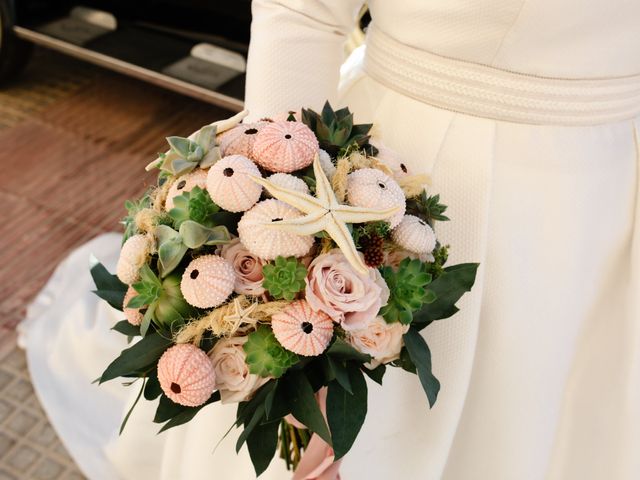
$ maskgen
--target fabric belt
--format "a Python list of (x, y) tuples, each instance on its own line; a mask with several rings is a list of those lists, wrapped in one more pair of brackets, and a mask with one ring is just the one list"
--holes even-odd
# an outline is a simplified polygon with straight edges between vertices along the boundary
[(369, 76), (391, 89), (420, 101), (440, 108), (485, 118), (519, 123), (559, 125), (595, 125), (629, 119), (640, 115), (640, 75), (598, 79), (564, 79), (548, 78), (513, 72), (479, 64), (444, 57), (402, 44), (371, 24), (367, 34), (364, 68)]

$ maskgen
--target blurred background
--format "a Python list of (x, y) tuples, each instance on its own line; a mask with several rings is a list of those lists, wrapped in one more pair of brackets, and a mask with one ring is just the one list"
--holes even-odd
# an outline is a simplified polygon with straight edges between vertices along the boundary
[(103, 232), (118, 230), (118, 222), (125, 215), (124, 200), (140, 195), (154, 178), (144, 174), (144, 166), (166, 147), (164, 138), (169, 135), (187, 135), (203, 125), (241, 110), (250, 22), (250, 1), (171, 0), (100, 1), (0, 0), (0, 199), (2, 203), (0, 231), (0, 479), (83, 479), (51, 428), (31, 386), (24, 354), (16, 345), (16, 329), (28, 305), (59, 263), (74, 247)]

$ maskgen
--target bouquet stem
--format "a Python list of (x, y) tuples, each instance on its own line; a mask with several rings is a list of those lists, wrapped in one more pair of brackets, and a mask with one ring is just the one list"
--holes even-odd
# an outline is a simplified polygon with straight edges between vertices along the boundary
[(295, 470), (297, 467), (302, 457), (303, 451), (308, 445), (310, 438), (310, 433), (305, 429), (300, 429), (290, 424), (284, 420), (282, 420), (280, 428), (280, 456), (285, 462), (288, 470)]

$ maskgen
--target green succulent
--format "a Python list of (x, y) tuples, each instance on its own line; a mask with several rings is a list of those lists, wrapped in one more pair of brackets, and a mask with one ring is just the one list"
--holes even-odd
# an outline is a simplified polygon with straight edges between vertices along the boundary
[(447, 210), (447, 206), (440, 203), (440, 198), (439, 194), (431, 196), (427, 194), (426, 190), (425, 190), (418, 196), (407, 200), (406, 209), (406, 213), (416, 216), (423, 219), (432, 226), (435, 221), (447, 221), (450, 219), (443, 214)]
[(180, 289), (181, 275), (173, 274), (161, 280), (146, 263), (140, 270), (140, 280), (132, 285), (134, 289), (138, 294), (129, 301), (127, 308), (146, 308), (141, 327), (141, 335), (145, 335), (151, 323), (163, 330), (170, 331), (175, 327), (180, 325), (194, 313), (194, 309), (184, 299)]
[(432, 275), (427, 271), (428, 265), (417, 259), (404, 258), (396, 270), (388, 266), (382, 268), (381, 273), (390, 291), (390, 297), (387, 305), (382, 308), (380, 313), (388, 323), (398, 322), (407, 325), (413, 321), (413, 312), (419, 310), (424, 304), (433, 302), (436, 298), (435, 293), (425, 288), (432, 280)]
[(191, 220), (209, 228), (215, 226), (214, 215), (220, 211), (219, 207), (212, 201), (208, 192), (196, 186), (191, 191), (185, 192), (173, 198), (174, 206), (168, 213), (174, 221), (177, 228), (186, 220)]
[(151, 199), (148, 191), (140, 200), (127, 200), (125, 203), (125, 207), (127, 211), (127, 215), (121, 222), (124, 226), (125, 231), (123, 236), (122, 243), (126, 242), (126, 240), (137, 233), (137, 229), (135, 219), (136, 215), (143, 209), (151, 207)]
[(178, 175), (192, 171), (195, 167), (208, 168), (221, 158), (220, 151), (216, 141), (217, 126), (213, 125), (204, 126), (193, 138), (188, 138), (176, 136), (167, 137), (167, 141), (170, 146), (170, 151), (165, 154), (160, 154), (157, 160), (149, 164), (147, 168), (153, 167), (158, 168), (173, 175)]
[(355, 144), (359, 150), (364, 150), (371, 154), (376, 154), (375, 150), (369, 143), (370, 136), (369, 134), (372, 124), (353, 124), (353, 115), (348, 108), (344, 108), (334, 111), (329, 102), (326, 102), (320, 114), (310, 109), (302, 109), (301, 119), (315, 134), (318, 139), (321, 148), (325, 150), (333, 158), (337, 158), (345, 151)]
[(264, 279), (263, 286), (276, 299), (283, 298), (290, 301), (294, 299), (297, 293), (305, 288), (305, 280), (307, 273), (307, 268), (294, 257), (286, 258), (278, 255), (273, 264), (264, 265), (263, 270)]
[(257, 330), (248, 335), (248, 340), (243, 346), (246, 357), (245, 361), (249, 367), (250, 373), (265, 377), (272, 377), (277, 378), (283, 375), (288, 368), (296, 364), (299, 360), (298, 355), (285, 349), (277, 340), (270, 327), (266, 325), (260, 325)]

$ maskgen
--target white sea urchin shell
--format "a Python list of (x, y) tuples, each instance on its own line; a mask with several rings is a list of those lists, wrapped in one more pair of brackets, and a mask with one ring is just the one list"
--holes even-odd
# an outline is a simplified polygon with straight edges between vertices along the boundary
[(395, 243), (408, 251), (418, 254), (427, 254), (432, 252), (436, 245), (436, 237), (433, 230), (424, 220), (412, 215), (405, 215), (402, 220), (392, 232), (392, 238)]
[(272, 260), (279, 256), (292, 256), (301, 257), (308, 253), (313, 243), (313, 237), (309, 235), (299, 235), (274, 229), (267, 225), (273, 221), (286, 220), (301, 217), (303, 213), (281, 201), (274, 199), (268, 199), (258, 203), (251, 209), (244, 214), (238, 224), (238, 231), (241, 242), (250, 252), (265, 260)]
[(262, 177), (258, 168), (250, 159), (241, 155), (232, 155), (223, 158), (210, 168), (207, 179), (207, 190), (215, 203), (224, 209), (231, 212), (240, 212), (245, 211), (252, 207), (259, 199), (263, 188), (251, 179), (251, 176)]
[(221, 304), (233, 293), (235, 281), (235, 273), (231, 264), (218, 255), (204, 255), (191, 261), (184, 273), (180, 285), (181, 291), (186, 301), (193, 306), (200, 308), (212, 308)]
[(285, 173), (277, 173), (271, 175), (266, 179), (278, 186), (305, 194), (309, 194), (309, 188), (305, 181), (293, 175)]
[(394, 207), (400, 207), (399, 211), (386, 220), (393, 228), (399, 224), (405, 212), (406, 206), (406, 200), (403, 191), (396, 181), (378, 169), (370, 168), (363, 168), (355, 171), (348, 175), (347, 184), (347, 193), (348, 201), (351, 205), (356, 206), (381, 210)]
[(151, 249), (151, 240), (146, 236), (141, 234), (137, 234), (132, 236), (123, 244), (117, 264), (116, 271), (117, 277), (125, 284), (130, 285), (139, 279), (139, 270), (145, 264)]
[(335, 174), (337, 169), (332, 160), (329, 154), (323, 149), (319, 149), (318, 156), (319, 154), (319, 160), (323, 171), (329, 180), (331, 180)]

